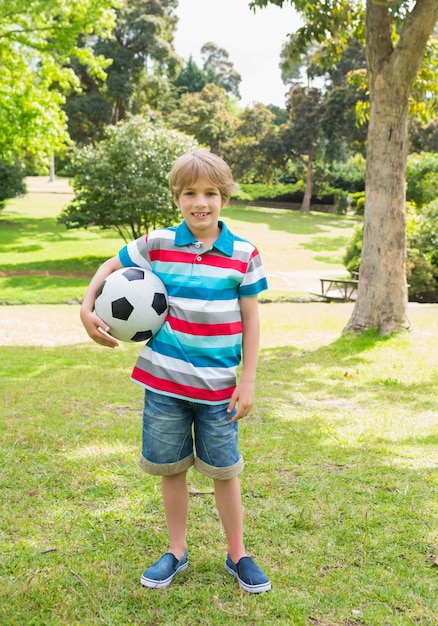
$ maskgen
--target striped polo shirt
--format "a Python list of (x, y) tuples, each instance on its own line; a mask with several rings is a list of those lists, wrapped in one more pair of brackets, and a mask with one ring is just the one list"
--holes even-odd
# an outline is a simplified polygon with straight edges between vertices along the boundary
[(194, 237), (184, 221), (179, 226), (155, 230), (127, 245), (118, 253), (122, 266), (137, 266), (150, 269), (161, 278), (168, 291), (169, 311), (164, 325), (142, 350), (132, 373), (132, 380), (155, 392), (196, 402), (215, 404), (229, 401), (236, 385), (236, 371), (241, 359), (242, 339), (242, 321), (239, 301), (241, 297), (255, 296), (268, 287), (258, 250), (250, 242), (233, 234), (223, 222), (218, 222), (222, 233), (208, 250)]

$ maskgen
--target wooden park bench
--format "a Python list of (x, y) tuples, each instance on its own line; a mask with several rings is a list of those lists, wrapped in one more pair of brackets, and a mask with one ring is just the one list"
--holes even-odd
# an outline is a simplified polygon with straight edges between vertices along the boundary
[(356, 299), (357, 288), (358, 284), (358, 279), (354, 278), (349, 279), (335, 278), (320, 278), (321, 286), (321, 293), (315, 293), (311, 294), (323, 299), (328, 302), (334, 301), (345, 302), (352, 301)]

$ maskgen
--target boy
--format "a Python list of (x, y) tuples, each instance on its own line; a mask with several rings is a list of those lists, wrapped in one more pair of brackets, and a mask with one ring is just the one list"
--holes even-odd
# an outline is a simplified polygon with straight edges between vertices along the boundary
[[(103, 332), (110, 329), (93, 313), (96, 291), (103, 280), (112, 272), (124, 266), (138, 266), (152, 269), (166, 285), (169, 298), (169, 313), (164, 325), (143, 349), (133, 370), (132, 379), (145, 387), (141, 467), (148, 473), (162, 477), (162, 492), (169, 537), (169, 550), (141, 576), (141, 582), (145, 587), (159, 588), (168, 586), (176, 574), (188, 568), (186, 533), (188, 505), (187, 471), (192, 465), (203, 474), (213, 479), (216, 503), (228, 542), (228, 552), (225, 567), (248, 593), (259, 593), (271, 589), (270, 580), (245, 552), (239, 474), (243, 468), (243, 461), (238, 450), (237, 421), (247, 415), (252, 408), (259, 343), (258, 293), (268, 287), (257, 249), (250, 243), (232, 234), (218, 216), (236, 187), (228, 165), (219, 157), (205, 150), (196, 150), (177, 159), (170, 174), (171, 192), (185, 220), (177, 227), (158, 229), (125, 246), (118, 255), (103, 263), (91, 281), (81, 308), (81, 319), (90, 337), (99, 344), (114, 348), (118, 341)], [(236, 370), (243, 353), (241, 380), (236, 385)]]

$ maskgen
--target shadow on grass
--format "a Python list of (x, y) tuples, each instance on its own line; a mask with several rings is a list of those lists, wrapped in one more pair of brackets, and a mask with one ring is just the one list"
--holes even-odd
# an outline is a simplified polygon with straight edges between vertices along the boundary
[[(27, 217), (21, 218), (13, 221), (0, 219), (0, 245), (5, 246), (14, 246), (14, 252), (26, 252), (30, 251), (29, 246), (36, 245), (35, 241), (55, 242), (64, 240), (73, 241), (82, 241), (82, 234), (85, 229), (66, 229), (64, 225), (58, 224), (56, 218), (31, 218)], [(115, 238), (115, 230), (107, 229), (99, 231), (99, 237), (104, 238)], [(17, 246), (17, 242), (23, 242), (22, 244)]]
[(391, 341), (392, 337), (380, 335), (374, 329), (359, 335), (345, 334), (330, 344), (311, 351), (298, 351), (294, 348), (288, 347), (264, 350), (261, 354), (258, 379), (260, 384), (260, 393), (270, 396), (274, 387), (276, 400), (299, 405), (300, 401), (295, 396), (304, 396), (308, 409), (325, 411), (349, 409), (353, 410), (361, 404), (355, 400), (360, 393), (373, 405), (392, 405), (395, 415), (398, 407), (404, 410), (411, 406), (417, 413), (421, 404), (421, 411), (438, 411), (436, 392), (438, 385), (438, 371), (431, 367), (427, 378), (422, 378), (421, 383), (416, 380), (409, 382), (401, 380), (396, 369), (382, 371), (382, 375), (369, 378), (361, 374), (370, 366), (367, 354), (377, 347), (382, 346)]
[[(59, 272), (67, 273), (82, 272), (93, 274), (97, 269), (108, 257), (90, 256), (81, 256), (69, 258), (28, 262), (9, 264), (2, 264), (0, 271), (7, 272), (17, 272), (26, 273), (30, 275), (33, 273), (42, 272), (54, 273)], [(28, 250), (23, 250), (23, 252), (28, 252)]]

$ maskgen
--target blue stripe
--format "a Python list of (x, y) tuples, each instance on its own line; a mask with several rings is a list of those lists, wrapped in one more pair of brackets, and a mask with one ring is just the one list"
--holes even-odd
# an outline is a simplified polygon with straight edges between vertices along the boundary
[(258, 295), (262, 291), (268, 289), (268, 284), (266, 278), (263, 278), (255, 283), (249, 285), (245, 285), (240, 288), (240, 295), (243, 297)]
[(124, 248), (119, 251), (119, 259), (123, 267), (129, 267), (138, 266), (137, 264), (133, 262), (129, 255), (128, 250), (126, 245)]
[(218, 289), (196, 286), (194, 280), (190, 280), (184, 285), (172, 285), (167, 283), (167, 281), (163, 281), (166, 285), (169, 297), (187, 298), (197, 300), (207, 300), (211, 301), (218, 300), (233, 300), (237, 298), (236, 288), (224, 289)]
[(196, 367), (213, 367), (217, 368), (218, 360), (218, 356), (220, 355), (221, 368), (229, 368), (236, 367), (240, 362), (240, 352), (236, 354), (230, 354), (229, 350), (212, 350), (210, 355), (204, 351), (204, 353), (199, 355), (191, 352), (188, 354), (183, 350), (184, 346), (171, 345), (167, 343), (160, 341), (156, 337), (148, 344), (154, 352), (165, 357), (169, 357), (190, 363)]

